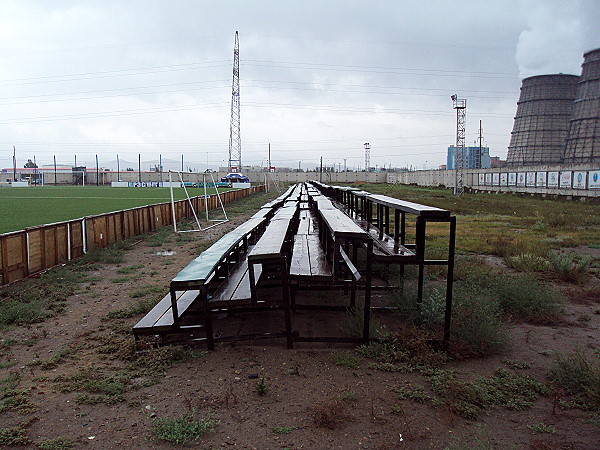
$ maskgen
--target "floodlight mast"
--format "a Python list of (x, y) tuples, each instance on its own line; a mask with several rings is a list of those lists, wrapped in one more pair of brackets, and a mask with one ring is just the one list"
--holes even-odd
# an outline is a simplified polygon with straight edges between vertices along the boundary
[(239, 73), (239, 43), (238, 32), (236, 31), (235, 36), (233, 70), (232, 92), (231, 109), (230, 128), (229, 151), (229, 159), (228, 163), (230, 172), (236, 172), (241, 171), (241, 146), (240, 123), (240, 96)]
[(466, 134), (465, 130), (466, 126), (466, 99), (459, 99), (455, 93), (451, 98), (453, 102), (453, 107), (456, 111), (456, 141), (454, 158), (455, 172), (455, 178), (454, 195), (461, 196), (464, 192), (464, 180), (465, 158), (465, 138)]

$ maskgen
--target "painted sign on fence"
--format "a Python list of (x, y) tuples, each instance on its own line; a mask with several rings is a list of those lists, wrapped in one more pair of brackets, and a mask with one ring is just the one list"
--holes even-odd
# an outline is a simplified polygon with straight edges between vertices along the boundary
[(500, 185), (503, 186), (507, 186), (508, 184), (508, 173), (504, 172), (500, 174)]
[(548, 172), (547, 177), (547, 187), (551, 188), (555, 188), (559, 187), (559, 172), (553, 171), (555, 172)]
[(485, 174), (481, 173), (479, 173), (478, 176), (478, 185), (482, 186), (483, 185), (485, 184)]
[(600, 189), (600, 171), (589, 171), (588, 174), (589, 184), (588, 188), (591, 189)]
[(586, 180), (587, 182), (587, 172), (579, 171), (577, 172), (573, 172), (573, 188), (576, 189), (586, 189), (587, 185)]
[(526, 185), (526, 173), (517, 173), (517, 181), (516, 185), (520, 187), (525, 187)]
[(546, 187), (546, 182), (547, 184), (546, 177), (546, 172), (537, 172), (536, 175), (536, 186), (539, 187)]
[(526, 186), (529, 187), (535, 187), (536, 185), (536, 173), (534, 172), (527, 172), (526, 175)]
[(560, 172), (559, 181), (559, 187), (562, 188), (571, 188), (572, 186), (572, 172), (570, 171), (566, 171), (564, 172)]
[(508, 185), (511, 186), (515, 186), (517, 183), (517, 174), (515, 173), (509, 173), (508, 176)]
[(492, 180), (491, 173), (486, 173), (485, 176), (485, 185), (490, 186), (492, 185)]
[(492, 185), (497, 186), (499, 186), (500, 182), (500, 174), (498, 173), (493, 173), (492, 176)]

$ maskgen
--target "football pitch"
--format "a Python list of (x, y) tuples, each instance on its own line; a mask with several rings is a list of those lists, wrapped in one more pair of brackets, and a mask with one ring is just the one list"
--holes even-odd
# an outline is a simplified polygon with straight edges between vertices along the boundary
[[(41, 186), (37, 187), (16, 188), (6, 187), (0, 188), (0, 233), (21, 230), (28, 227), (79, 218), (87, 216), (159, 203), (170, 202), (170, 188), (122, 188), (87, 186)], [(184, 188), (174, 188), (172, 193), (175, 200), (186, 199)], [(189, 197), (204, 195), (204, 188), (188, 188)], [(215, 190), (207, 187), (207, 194), (214, 194)], [(230, 189), (219, 189), (220, 193)]]

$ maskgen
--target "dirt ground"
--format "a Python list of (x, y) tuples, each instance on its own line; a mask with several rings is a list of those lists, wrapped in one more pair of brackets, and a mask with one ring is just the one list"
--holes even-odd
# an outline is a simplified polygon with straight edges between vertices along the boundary
[[(190, 237), (188, 242), (149, 246), (146, 241), (136, 242), (121, 264), (106, 264), (91, 275), (97, 279), (69, 298), (65, 312), (39, 324), (11, 328), (1, 334), (0, 378), (17, 373), (20, 377), (19, 388), (29, 392), (30, 409), (9, 409), (0, 413), (0, 427), (23, 425), (31, 443), (22, 448), (35, 448), (35, 442), (62, 437), (73, 441), (76, 447), (101, 448), (172, 448), (177, 446), (152, 437), (151, 426), (155, 418), (174, 418), (190, 412), (219, 422), (195, 448), (304, 449), (490, 448), (577, 449), (599, 448), (600, 428), (584, 410), (555, 408), (551, 398), (541, 396), (533, 406), (520, 412), (491, 406), (476, 420), (463, 419), (441, 406), (398, 399), (397, 390), (402, 387), (428, 384), (420, 373), (383, 372), (370, 367), (368, 359), (355, 356), (351, 345), (300, 344), (288, 351), (283, 340), (267, 340), (220, 345), (213, 353), (198, 347), (196, 355), (167, 369), (155, 385), (140, 379), (131, 380), (124, 396), (113, 404), (86, 404), (78, 400), (81, 391), (60, 392), (60, 380), (77, 373), (118, 373), (130, 363), (102, 346), (123, 329), (130, 329), (143, 315), (112, 321), (105, 320), (108, 313), (136, 303), (128, 294), (143, 285), (159, 286), (166, 293), (169, 280), (197, 254), (197, 240), (211, 240), (244, 219), (237, 219), (206, 235)], [(507, 368), (506, 360), (520, 363), (522, 371), (543, 382), (554, 351), (570, 352), (577, 348), (593, 356), (600, 344), (600, 298), (577, 296), (585, 287), (565, 286), (572, 294), (565, 307), (565, 322), (559, 326), (506, 325), (511, 344), (506, 353), (489, 358), (448, 362), (445, 367), (454, 368), (466, 377), (491, 376), (498, 367)], [(115, 284), (119, 268), (137, 264), (143, 266), (132, 279)], [(344, 317), (337, 316), (328, 321), (304, 317), (315, 326), (336, 327)], [(527, 427), (542, 423), (552, 427), (554, 432), (535, 432)], [(358, 357), (358, 364), (339, 364), (340, 356)], [(257, 384), (264, 375), (266, 395), (258, 395)], [(55, 364), (32, 364), (32, 361), (49, 360), (56, 355)]]

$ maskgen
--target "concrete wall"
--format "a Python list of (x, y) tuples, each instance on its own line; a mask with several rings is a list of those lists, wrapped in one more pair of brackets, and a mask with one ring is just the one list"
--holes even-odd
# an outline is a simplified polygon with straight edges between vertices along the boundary
[[(515, 168), (477, 169), (465, 170), (463, 184), (466, 189), (485, 192), (510, 192), (572, 197), (600, 197), (600, 188), (590, 188), (590, 179), (584, 188), (576, 188), (573, 182), (570, 187), (539, 187), (535, 185), (525, 185), (521, 186), (504, 184), (500, 182), (503, 173), (507, 179), (509, 174), (545, 173), (552, 172), (566, 173), (571, 172), (584, 172), (588, 174), (599, 171), (599, 167), (588, 164), (578, 165), (539, 165)], [(387, 178), (387, 183), (412, 184), (422, 186), (437, 186), (454, 187), (455, 179), (455, 171), (449, 170), (431, 170), (423, 171), (396, 173), (388, 173)]]

